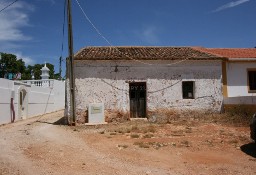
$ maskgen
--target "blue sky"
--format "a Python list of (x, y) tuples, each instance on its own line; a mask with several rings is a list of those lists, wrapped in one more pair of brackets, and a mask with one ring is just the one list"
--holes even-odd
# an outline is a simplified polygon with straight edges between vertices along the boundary
[[(148, 46), (195, 46), (214, 47), (251, 48), (256, 46), (256, 0), (76, 0), (72, 0), (74, 44), (74, 53), (86, 46), (108, 46), (109, 44), (101, 37), (87, 20), (78, 5), (78, 1), (94, 25), (111, 44), (115, 46), (125, 45)], [(0, 52), (12, 53), (25, 60), (26, 64), (31, 64), (49, 62), (55, 65), (56, 73), (58, 70), (58, 60), (61, 54), (62, 33), (64, 0), (20, 0), (8, 8), (0, 13)], [(65, 29), (64, 46), (63, 58), (67, 56), (67, 29)], [(0, 0), (0, 9), (1, 9), (14, 0)]]

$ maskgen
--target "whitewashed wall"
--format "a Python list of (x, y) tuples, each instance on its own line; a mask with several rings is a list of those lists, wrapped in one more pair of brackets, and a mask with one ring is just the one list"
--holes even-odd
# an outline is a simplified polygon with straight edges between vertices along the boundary
[(54, 80), (53, 88), (54, 100), (54, 108), (55, 106), (54, 110), (63, 110), (65, 105), (65, 82), (63, 81)]
[(0, 124), (7, 123), (11, 122), (11, 98), (13, 95), (11, 94), (15, 94), (11, 91), (14, 91), (14, 85), (13, 81), (5, 80), (7, 79), (1, 79), (0, 77)]
[(228, 98), (225, 98), (225, 104), (256, 104), (256, 93), (248, 93), (248, 84), (247, 69), (252, 68), (256, 68), (256, 63), (254, 62), (228, 62), (226, 67), (227, 73), (227, 84), (228, 94)]
[[(122, 61), (75, 61), (76, 98), (77, 111), (88, 109), (87, 108), (89, 103), (102, 102), (105, 104), (105, 109), (120, 110), (120, 111), (129, 112), (130, 108), (129, 95), (129, 82), (146, 82), (147, 90), (147, 110), (166, 109), (176, 108), (181, 109), (192, 109), (220, 111), (223, 99), (222, 94), (221, 71), (221, 61), (188, 61), (170, 66), (165, 65), (168, 63), (172, 63), (174, 62), (154, 61), (149, 62), (154, 65), (152, 66), (141, 64), (136, 62)], [(182, 81), (195, 81), (195, 99), (182, 99)]]
[(4, 79), (0, 79), (0, 124), (9, 123), (11, 122), (11, 112), (10, 105), (11, 93), (13, 90), (14, 98), (14, 105), (16, 120), (20, 120), (21, 118), (19, 102), (19, 91), (23, 89), (27, 92), (27, 94), (26, 117), (24, 118), (29, 118), (35, 116), (60, 110), (64, 109), (65, 101), (65, 82), (54, 80), (53, 88), (40, 87), (28, 85), (23, 83), (15, 82), (8, 80)]

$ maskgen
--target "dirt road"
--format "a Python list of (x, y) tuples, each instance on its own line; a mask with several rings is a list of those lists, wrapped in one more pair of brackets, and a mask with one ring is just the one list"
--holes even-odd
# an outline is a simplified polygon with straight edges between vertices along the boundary
[(206, 124), (176, 125), (168, 124), (162, 125), (139, 123), (113, 124), (102, 126), (83, 126), (73, 127), (57, 125), (54, 122), (58, 121), (63, 115), (63, 111), (58, 112), (0, 127), (0, 174), (40, 175), (51, 174), (57, 175), (64, 174), (130, 174), (142, 174), (163, 175), (168, 174), (172, 175), (199, 174), (244, 174), (251, 175), (256, 174), (256, 150), (252, 148), (256, 145), (250, 143), (248, 128), (240, 128), (222, 126), (215, 124)]

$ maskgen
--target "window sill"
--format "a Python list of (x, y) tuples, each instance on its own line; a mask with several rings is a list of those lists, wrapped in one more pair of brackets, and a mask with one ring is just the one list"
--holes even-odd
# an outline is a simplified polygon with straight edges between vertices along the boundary
[(248, 93), (256, 93), (256, 90), (249, 90)]

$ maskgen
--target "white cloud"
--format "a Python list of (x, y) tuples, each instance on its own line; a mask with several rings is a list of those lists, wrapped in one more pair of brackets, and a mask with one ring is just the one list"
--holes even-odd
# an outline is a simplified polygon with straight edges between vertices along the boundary
[(34, 65), (35, 64), (35, 60), (34, 60), (31, 58), (23, 55), (22, 53), (18, 52), (19, 53), (15, 53), (13, 54), (17, 56), (17, 59), (22, 59), (25, 63), (26, 67), (28, 65)]
[(242, 4), (251, 1), (249, 0), (236, 0), (238, 1), (233, 1), (223, 5), (214, 10), (213, 12), (218, 12), (226, 9), (235, 7)]
[[(33, 8), (32, 6), (24, 2), (20, 1), (18, 1), (18, 2), (7, 8), (3, 11), (0, 14), (0, 44), (4, 42), (22, 41), (31, 39), (31, 37), (24, 34), (22, 30), (23, 27), (29, 26), (29, 21), (28, 12), (34, 9)], [(11, 2), (13, 1), (7, 1), (4, 3), (0, 4), (0, 9), (4, 8), (6, 6)]]
[(153, 45), (159, 44), (160, 40), (158, 36), (159, 29), (155, 26), (148, 26), (146, 27), (141, 30), (139, 30), (135, 31), (135, 33), (139, 38), (145, 42), (147, 42), (149, 44), (155, 44)]

